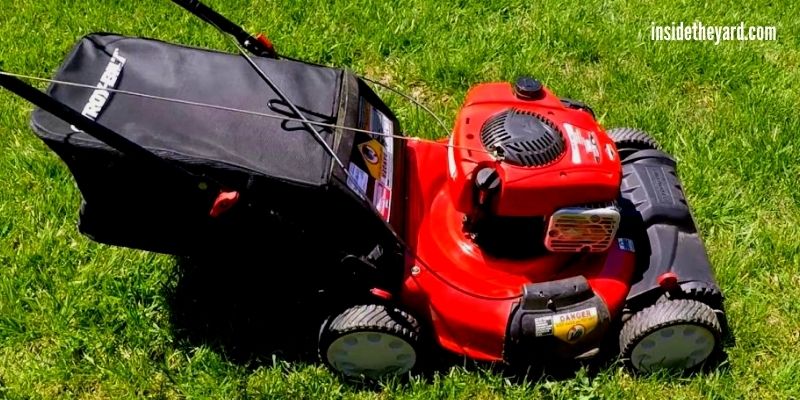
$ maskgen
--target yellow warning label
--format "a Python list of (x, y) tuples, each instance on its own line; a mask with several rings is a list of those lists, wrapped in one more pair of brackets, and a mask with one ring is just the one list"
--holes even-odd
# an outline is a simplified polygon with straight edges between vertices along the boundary
[(380, 179), (383, 157), (383, 146), (378, 141), (373, 139), (358, 146), (360, 152), (363, 157), (368, 170), (371, 176), (376, 179)]
[(572, 343), (576, 342), (592, 331), (597, 326), (598, 320), (597, 311), (596, 307), (593, 307), (567, 313), (557, 314), (553, 316), (553, 335), (564, 341)]

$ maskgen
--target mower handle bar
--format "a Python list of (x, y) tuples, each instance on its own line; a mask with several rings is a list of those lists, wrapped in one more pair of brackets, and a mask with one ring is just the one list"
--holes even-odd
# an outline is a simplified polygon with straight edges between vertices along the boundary
[(241, 27), (198, 0), (171, 0), (176, 4), (190, 12), (206, 22), (214, 26), (232, 36), (244, 47), (254, 55), (262, 57), (277, 58), (276, 52), (271, 48), (265, 45), (259, 40), (246, 31)]

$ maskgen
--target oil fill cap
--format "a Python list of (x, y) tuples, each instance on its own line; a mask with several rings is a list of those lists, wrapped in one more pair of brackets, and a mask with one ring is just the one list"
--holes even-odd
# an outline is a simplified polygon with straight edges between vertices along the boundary
[(539, 80), (531, 77), (521, 77), (516, 80), (514, 87), (515, 95), (519, 98), (525, 100), (536, 100), (544, 96), (543, 86)]

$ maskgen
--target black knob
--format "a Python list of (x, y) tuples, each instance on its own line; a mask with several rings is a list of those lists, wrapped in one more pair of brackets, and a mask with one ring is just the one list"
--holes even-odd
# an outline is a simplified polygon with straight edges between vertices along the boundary
[(529, 100), (534, 100), (543, 97), (544, 93), (542, 83), (537, 79), (530, 77), (520, 77), (515, 81), (514, 89), (516, 96), (522, 99)]
[(476, 175), (475, 182), (478, 189), (488, 191), (497, 189), (500, 183), (500, 178), (498, 172), (494, 168), (486, 167), (478, 171)]

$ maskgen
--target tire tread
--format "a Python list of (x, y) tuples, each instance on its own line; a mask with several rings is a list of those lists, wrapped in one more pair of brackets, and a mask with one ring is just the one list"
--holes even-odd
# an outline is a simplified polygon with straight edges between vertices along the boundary
[(321, 359), (330, 366), (325, 354), (329, 345), (337, 338), (352, 332), (363, 331), (386, 333), (396, 336), (408, 342), (413, 348), (418, 349), (420, 342), (420, 324), (412, 315), (398, 308), (381, 304), (364, 304), (350, 307), (333, 318), (328, 324), (324, 325), (320, 333), (318, 352)]
[(681, 324), (692, 324), (704, 327), (710, 330), (714, 336), (716, 346), (719, 346), (722, 334), (722, 330), (718, 319), (713, 309), (708, 305), (699, 301), (690, 299), (676, 299), (658, 302), (638, 312), (625, 322), (620, 333), (620, 354), (628, 367), (636, 368), (630, 362), (630, 357), (636, 344), (646, 336), (652, 332), (670, 325)]
[(661, 150), (660, 146), (656, 140), (648, 133), (638, 129), (626, 127), (614, 128), (607, 131), (607, 135), (613, 140), (619, 151), (643, 150), (648, 149)]

